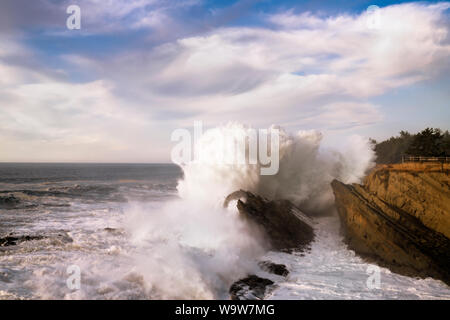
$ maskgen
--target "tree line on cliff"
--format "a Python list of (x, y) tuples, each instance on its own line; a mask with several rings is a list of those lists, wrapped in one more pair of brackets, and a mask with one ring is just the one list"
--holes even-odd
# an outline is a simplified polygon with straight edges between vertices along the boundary
[(400, 131), (399, 135), (391, 137), (388, 139), (381, 142), (371, 139), (377, 158), (376, 162), (386, 164), (397, 163), (401, 162), (403, 156), (413, 156), (436, 157), (441, 156), (450, 157), (450, 134), (448, 130), (444, 131), (438, 128), (427, 128), (413, 135), (407, 131)]

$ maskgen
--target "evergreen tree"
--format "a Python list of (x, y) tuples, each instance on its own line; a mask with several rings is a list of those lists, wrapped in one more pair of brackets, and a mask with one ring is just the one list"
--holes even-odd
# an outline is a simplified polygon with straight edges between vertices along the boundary
[(405, 131), (401, 131), (399, 136), (389, 138), (389, 139), (376, 144), (374, 149), (376, 153), (377, 157), (377, 163), (381, 163), (388, 164), (401, 162), (402, 157), (405, 153), (411, 143), (413, 136), (409, 132)]
[(374, 146), (377, 157), (377, 163), (387, 164), (398, 163), (402, 161), (402, 157), (406, 155), (413, 156), (445, 156), (450, 157), (450, 134), (448, 130), (444, 132), (442, 130), (433, 128), (427, 128), (416, 134), (412, 134), (407, 131), (400, 131), (399, 135), (378, 143), (375, 139), (371, 139), (371, 142)]
[(411, 144), (408, 148), (406, 152), (408, 155), (415, 156), (423, 156), (427, 157), (438, 156), (443, 156), (445, 152), (444, 153), (443, 146), (443, 135), (440, 129), (428, 128), (416, 134)]

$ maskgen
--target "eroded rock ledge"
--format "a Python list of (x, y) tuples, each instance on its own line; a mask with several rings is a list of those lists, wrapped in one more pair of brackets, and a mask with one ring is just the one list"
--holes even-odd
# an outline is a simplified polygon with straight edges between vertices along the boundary
[(237, 200), (237, 207), (242, 218), (255, 225), (261, 228), (272, 248), (276, 250), (301, 250), (311, 243), (314, 238), (314, 231), (311, 219), (309, 218), (297, 208), (289, 200), (277, 200), (271, 201), (246, 191), (240, 190), (229, 195), (224, 202), (224, 206), (228, 206), (229, 202), (233, 200)]
[(398, 164), (400, 165), (380, 166), (373, 170), (362, 185), (355, 184), (347, 185), (335, 180), (331, 183), (335, 195), (336, 203), (346, 241), (350, 248), (362, 256), (389, 268), (395, 272), (409, 276), (430, 277), (440, 279), (450, 285), (450, 184), (449, 165), (434, 164)]
[[(225, 200), (224, 207), (227, 207), (231, 201), (237, 200), (237, 206), (241, 218), (258, 227), (264, 235), (264, 239), (270, 244), (271, 249), (287, 252), (307, 250), (309, 245), (314, 239), (314, 231), (312, 221), (289, 201), (285, 200), (280, 200), (270, 201), (264, 198), (243, 190), (239, 190), (229, 195)], [(263, 299), (274, 287), (274, 281), (254, 275), (248, 275), (248, 276), (233, 283), (229, 290), (231, 298), (239, 300), (246, 299)], [(289, 275), (289, 271), (285, 265), (274, 263), (270, 261), (262, 261), (258, 264), (261, 270), (281, 277), (285, 277)]]

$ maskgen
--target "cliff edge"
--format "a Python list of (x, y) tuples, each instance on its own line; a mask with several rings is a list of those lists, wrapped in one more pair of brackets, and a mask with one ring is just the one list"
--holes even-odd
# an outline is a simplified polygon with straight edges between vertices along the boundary
[(332, 182), (335, 200), (346, 242), (351, 249), (364, 257), (390, 268), (392, 271), (410, 276), (429, 277), (440, 279), (450, 285), (450, 164), (432, 164), (408, 163), (393, 165), (382, 165), (375, 168), (366, 178), (363, 185), (356, 184), (346, 185), (336, 180)]

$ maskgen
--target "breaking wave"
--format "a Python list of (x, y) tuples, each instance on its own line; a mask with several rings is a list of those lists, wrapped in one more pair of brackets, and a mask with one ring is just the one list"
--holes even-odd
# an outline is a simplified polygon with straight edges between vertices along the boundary
[[(232, 192), (241, 189), (253, 192), (271, 199), (288, 199), (306, 210), (321, 210), (329, 208), (333, 200), (332, 190), (330, 184), (333, 179), (337, 179), (345, 183), (353, 183), (360, 182), (367, 170), (374, 165), (374, 153), (368, 140), (358, 136), (353, 136), (348, 139), (341, 150), (321, 148), (322, 134), (316, 130), (306, 131), (299, 131), (293, 135), (280, 128), (272, 126), (268, 131), (279, 129), (279, 172), (274, 175), (260, 175), (261, 164), (252, 165), (246, 164), (224, 164), (213, 161), (209, 158), (190, 162), (182, 166), (185, 178), (179, 182), (178, 189), (180, 196), (184, 199), (194, 199), (199, 202), (207, 202), (211, 204), (221, 204), (226, 196)], [(233, 140), (237, 143), (249, 135), (253, 129), (238, 123), (231, 123), (225, 126), (208, 130), (200, 139), (197, 146), (205, 154), (215, 159), (219, 153), (225, 157), (237, 157), (234, 153), (244, 151), (237, 148), (224, 148), (218, 151), (219, 141), (224, 137)]]
[(226, 298), (228, 288), (232, 282), (256, 268), (257, 261), (264, 253), (257, 234), (239, 219), (234, 205), (225, 210), (222, 206), (225, 196), (239, 189), (247, 190), (272, 199), (290, 199), (305, 210), (324, 211), (331, 205), (333, 199), (330, 182), (335, 178), (347, 183), (360, 181), (366, 170), (372, 166), (374, 154), (367, 140), (359, 137), (350, 138), (345, 150), (325, 150), (320, 147), (322, 136), (318, 131), (300, 131), (294, 135), (278, 128), (280, 132), (279, 170), (276, 175), (260, 176), (261, 164), (225, 164), (210, 160), (218, 156), (235, 157), (236, 148), (218, 149), (220, 139), (228, 138), (237, 141), (246, 137), (252, 129), (241, 124), (234, 123), (209, 130), (202, 135), (197, 145), (207, 157), (200, 161), (193, 161), (181, 166), (185, 176), (177, 183), (180, 199), (168, 202), (159, 207), (145, 207), (141, 204), (134, 204), (128, 211), (127, 229), (132, 236), (132, 243), (137, 248), (136, 263), (148, 286), (150, 296), (160, 298)]

